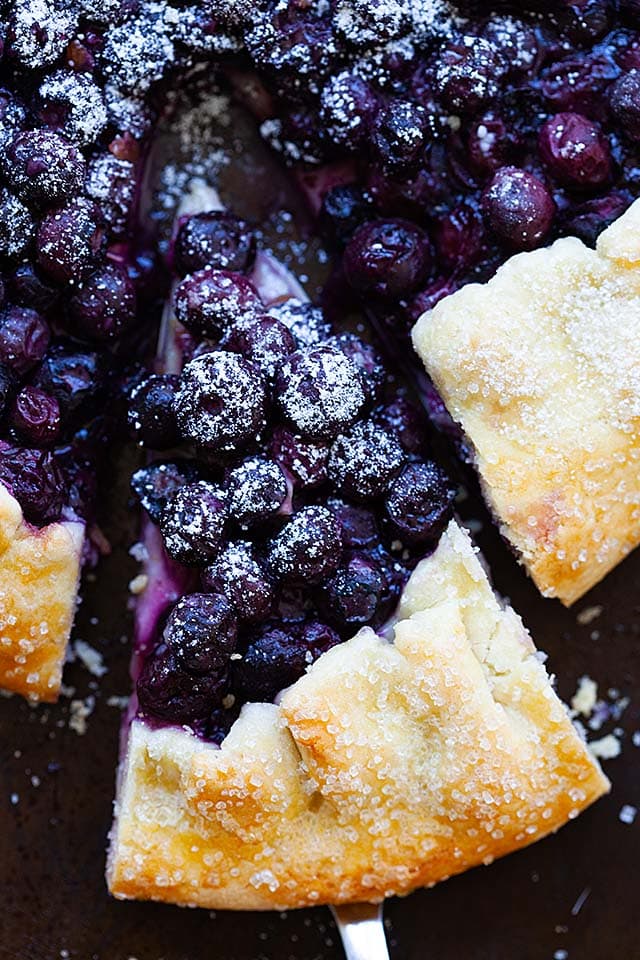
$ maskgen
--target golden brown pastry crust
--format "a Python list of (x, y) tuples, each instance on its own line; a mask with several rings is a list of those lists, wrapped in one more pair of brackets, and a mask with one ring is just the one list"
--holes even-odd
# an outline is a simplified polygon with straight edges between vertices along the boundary
[(66, 647), (75, 613), (84, 527), (81, 522), (59, 522), (38, 529), (25, 522), (20, 505), (0, 483), (0, 688), (21, 694), (35, 701), (54, 701), (58, 696)]
[(367, 629), (323, 655), (277, 704), (247, 704), (219, 750), (182, 729), (154, 729), (134, 720), (123, 765), (108, 870), (109, 888), (117, 896), (230, 909), (270, 909), (369, 900), (405, 893), (517, 849), (558, 828), (608, 789), (608, 782), (590, 756), (554, 692), (524, 626), (512, 609), (499, 606), (467, 535), (452, 522), (433, 556), (421, 562), (404, 590), (392, 645)]
[(513, 256), (486, 285), (470, 284), (445, 299), (420, 318), (413, 331), (414, 344), (454, 420), (460, 424), (475, 453), (475, 461), (486, 497), (502, 529), (542, 593), (570, 604), (580, 597), (640, 542), (640, 200), (600, 236), (595, 252), (573, 238), (559, 240), (549, 248)]

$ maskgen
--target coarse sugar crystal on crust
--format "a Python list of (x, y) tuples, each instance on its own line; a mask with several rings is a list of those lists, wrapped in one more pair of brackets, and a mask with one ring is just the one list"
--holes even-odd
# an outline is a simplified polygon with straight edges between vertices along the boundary
[(0, 483), (0, 688), (21, 694), (35, 701), (54, 701), (59, 693), (63, 661), (76, 607), (82, 548), (84, 540), (84, 524), (76, 521), (50, 523), (39, 530), (26, 522), (16, 499)]
[(374, 901), (430, 884), (524, 846), (559, 827), (608, 790), (608, 784), (556, 695), (528, 634), (514, 610), (498, 603), (467, 534), (453, 520), (433, 554), (419, 564), (404, 589), (390, 643), (367, 628), (321, 656), (276, 704), (247, 704), (220, 748), (201, 741), (186, 728), (156, 728), (134, 719), (122, 768), (108, 870), (109, 888), (117, 897), (151, 899), (210, 908), (283, 909), (322, 903)]
[(420, 318), (413, 331), (414, 344), (444, 402), (474, 451), (475, 464), (487, 499), (502, 529), (540, 590), (568, 605), (584, 594), (640, 542), (640, 201), (600, 235), (595, 251), (574, 238), (559, 239), (551, 247), (513, 256), (487, 284), (470, 284), (450, 296)]

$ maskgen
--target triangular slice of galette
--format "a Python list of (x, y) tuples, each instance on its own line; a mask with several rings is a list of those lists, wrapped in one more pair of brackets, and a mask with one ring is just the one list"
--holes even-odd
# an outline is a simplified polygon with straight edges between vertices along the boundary
[[(443, 470), (428, 456), (418, 418), (371, 347), (352, 334), (337, 335), (286, 270), (266, 253), (250, 254), (244, 225), (223, 211), (208, 210), (182, 220), (172, 249), (178, 279), (172, 312), (165, 314), (159, 373), (138, 385), (131, 416), (147, 446), (178, 444), (178, 449), (140, 470), (132, 483), (147, 511), (143, 539), (146, 585), (138, 601), (134, 675), (136, 686), (126, 724), (107, 880), (114, 895), (212, 907), (263, 909), (378, 899), (420, 887), (520, 847), (557, 828), (606, 791), (609, 785), (569, 719), (518, 616), (497, 601), (469, 538), (451, 516), (453, 492)], [(200, 209), (216, 201), (206, 190), (200, 193)]]
[(600, 235), (594, 251), (575, 238), (560, 239), (550, 247), (516, 255), (506, 262), (486, 284), (470, 284), (444, 299), (418, 321), (413, 333), (415, 346), (454, 421), (463, 431), (488, 502), (504, 534), (542, 592), (570, 605), (595, 584), (640, 542), (640, 268), (640, 200)]

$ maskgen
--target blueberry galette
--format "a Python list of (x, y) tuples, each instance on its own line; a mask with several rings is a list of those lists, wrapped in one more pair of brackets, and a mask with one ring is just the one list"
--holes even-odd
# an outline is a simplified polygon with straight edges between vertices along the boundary
[(637, 342), (640, 329), (640, 204), (636, 202), (624, 215), (600, 235), (594, 251), (575, 238), (560, 239), (548, 248), (514, 256), (485, 285), (471, 284), (447, 298), (420, 319), (414, 330), (414, 343), (450, 413), (462, 429), (488, 501), (504, 533), (543, 593), (569, 604), (579, 598), (640, 542), (640, 349)]
[[(211, 907), (260, 909), (379, 899), (425, 885), (518, 848), (557, 828), (607, 789), (607, 783), (557, 698), (527, 632), (514, 612), (497, 601), (468, 536), (451, 517), (452, 490), (444, 472), (425, 454), (418, 414), (394, 388), (376, 351), (352, 334), (335, 335), (318, 309), (287, 294), (285, 272), (262, 253), (249, 275), (207, 266), (179, 281), (163, 332), (161, 366), (173, 369), (140, 388), (147, 400), (136, 409), (140, 431), (153, 426), (167, 394), (173, 393), (171, 433), (195, 450), (195, 457), (150, 462), (132, 481), (148, 515), (144, 538), (147, 586), (137, 605), (136, 693), (129, 712), (108, 870), (109, 889), (119, 897), (143, 897)], [(217, 218), (209, 211), (182, 222), (176, 245)]]

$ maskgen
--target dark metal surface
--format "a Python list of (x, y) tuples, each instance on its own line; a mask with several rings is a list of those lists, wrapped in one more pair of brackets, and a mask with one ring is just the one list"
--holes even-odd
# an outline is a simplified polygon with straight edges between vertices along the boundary
[[(127, 507), (126, 476), (131, 465), (123, 461), (106, 487), (110, 492), (103, 506), (105, 529), (114, 550), (84, 588), (75, 634), (101, 652), (108, 672), (98, 680), (78, 660), (65, 670), (65, 685), (75, 688), (57, 706), (32, 708), (17, 698), (0, 700), (0, 959), (5, 960), (255, 960), (339, 960), (343, 955), (328, 909), (282, 914), (216, 914), (161, 905), (116, 902), (108, 897), (103, 880), (106, 840), (111, 820), (120, 713), (112, 698), (127, 695), (130, 624), (127, 585), (138, 569), (127, 551), (136, 538), (135, 516)], [(539, 647), (548, 652), (562, 697), (570, 698), (584, 673), (596, 680), (605, 699), (631, 698), (619, 721), (610, 721), (596, 737), (621, 727), (622, 755), (604, 764), (613, 782), (613, 793), (556, 835), (487, 868), (479, 868), (432, 889), (386, 905), (391, 956), (396, 960), (602, 960), (640, 958), (636, 908), (640, 854), (640, 814), (634, 823), (623, 823), (619, 815), (623, 805), (640, 806), (640, 732), (635, 746), (632, 735), (640, 729), (639, 607), (640, 601), (640, 551), (630, 557), (571, 612), (539, 596), (486, 520), (478, 536), (500, 592), (509, 596), (529, 627)], [(71, 701), (93, 697), (83, 736), (70, 726)], [(578, 611), (601, 604), (602, 613), (588, 625), (577, 622)], [(465, 511), (481, 517), (480, 507)]]

